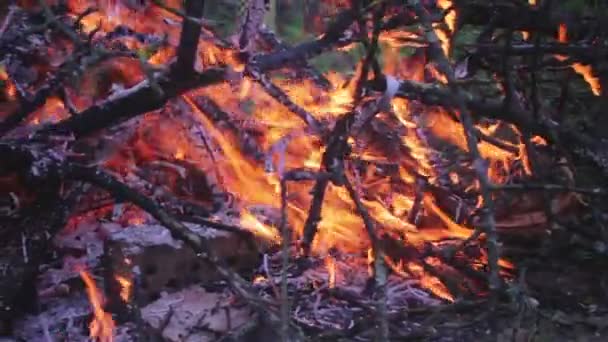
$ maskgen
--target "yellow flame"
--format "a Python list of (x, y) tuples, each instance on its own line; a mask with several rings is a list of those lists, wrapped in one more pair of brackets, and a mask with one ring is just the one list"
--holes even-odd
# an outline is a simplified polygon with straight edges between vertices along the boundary
[(272, 241), (276, 242), (281, 240), (281, 239), (277, 230), (262, 223), (252, 214), (248, 210), (243, 210), (241, 214), (240, 221), (241, 226), (247, 229), (256, 235), (264, 238), (272, 242)]
[[(457, 19), (457, 15), (456, 11), (452, 8), (445, 16), (445, 23), (449, 30), (449, 34), (437, 27), (436, 26), (435, 32), (441, 42), (442, 48), (446, 56), (450, 57), (450, 52), (451, 44), (450, 40), (453, 35), (455, 31), (456, 23)], [(448, 10), (453, 5), (451, 0), (437, 0), (437, 6), (444, 10)]]
[(120, 291), (120, 295), (121, 299), (125, 302), (129, 302), (130, 300), (131, 293), (132, 283), (129, 279), (123, 276), (117, 275), (116, 274), (115, 278), (118, 283), (119, 284), (121, 289)]
[(325, 258), (325, 264), (328, 274), (328, 287), (333, 289), (336, 285), (336, 264), (334, 259), (329, 255)]
[(174, 154), (174, 158), (178, 160), (183, 160), (185, 157), (185, 152), (183, 148), (182, 147), (178, 147)]
[[(575, 72), (582, 76), (589, 85), (592, 91), (595, 96), (601, 96), (601, 84), (599, 78), (595, 77), (591, 65), (585, 65), (578, 62), (574, 62), (571, 66)], [(568, 42), (567, 31), (567, 26), (563, 23), (559, 25), (558, 32), (558, 40), (560, 43), (564, 43)], [(563, 61), (567, 59), (567, 57), (562, 55), (555, 55), (556, 59)]]
[(81, 270), (79, 273), (86, 286), (86, 290), (88, 295), (89, 301), (93, 309), (94, 316), (89, 326), (90, 333), (90, 337), (100, 342), (112, 342), (113, 340), (115, 325), (111, 315), (105, 312), (102, 307), (104, 299), (103, 296), (97, 287), (94, 281), (87, 271)]

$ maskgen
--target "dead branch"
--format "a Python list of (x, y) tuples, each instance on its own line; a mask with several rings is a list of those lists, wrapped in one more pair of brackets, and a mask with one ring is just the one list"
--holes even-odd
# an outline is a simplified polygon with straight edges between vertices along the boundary
[(199, 257), (216, 269), (218, 273), (224, 277), (238, 294), (255, 307), (270, 315), (272, 321), (279, 322), (279, 317), (272, 308), (274, 304), (256, 295), (251, 289), (249, 283), (225, 265), (224, 261), (219, 259), (208, 245), (205, 239), (189, 230), (184, 224), (177, 220), (152, 200), (129, 187), (105, 171), (94, 167), (88, 167), (57, 159), (53, 154), (34, 154), (31, 146), (27, 146), (2, 143), (0, 147), (0, 152), (16, 162), (25, 170), (30, 170), (33, 176), (40, 181), (45, 179), (72, 180), (78, 180), (88, 182), (109, 192), (115, 197), (131, 202), (150, 214), (169, 230), (176, 239), (183, 241), (195, 251)]
[(9, 10), (9, 12), (4, 19), (4, 20), (1, 26), (0, 27), (0, 40), (1, 40), (3, 35), (6, 31), (10, 24), (12, 20), (16, 10), (16, 7), (12, 6), (11, 6)]
[(263, 24), (265, 14), (267, 10), (267, 1), (263, 0), (248, 0), (246, 3), (245, 13), (241, 16), (238, 35), (238, 47), (240, 51), (252, 52), (253, 43), (254, 43), (258, 36), (260, 28)]
[[(68, 77), (72, 77), (75, 74), (81, 74), (88, 68), (112, 58), (125, 56), (134, 57), (127, 53), (107, 51), (103, 49), (94, 49), (89, 57), (87, 51), (75, 54), (62, 65), (56, 73), (47, 80), (46, 84), (40, 87), (33, 96), (21, 99), (18, 109), (6, 117), (0, 124), (0, 137), (4, 135), (24, 121), (33, 112), (43, 106), (48, 98), (59, 90)], [(79, 63), (84, 60), (88, 56), (85, 62)]]
[(560, 23), (567, 23), (570, 28), (577, 32), (593, 24), (602, 26), (605, 30), (607, 22), (599, 20), (593, 21), (581, 14), (575, 14), (570, 11), (564, 10), (558, 10), (546, 11), (540, 6), (532, 6), (526, 3), (519, 3), (506, 1), (494, 2), (472, 1), (457, 0), (455, 6), (459, 13), (460, 18), (459, 22), (477, 26), (486, 26), (491, 20), (495, 28), (509, 28), (515, 30), (532, 31), (555, 37)]
[[(191, 73), (194, 69), (197, 54), (199, 39), (201, 32), (201, 25), (200, 25), (189, 20), (184, 20), (182, 26), (179, 43), (177, 50), (177, 63), (173, 65), (175, 68), (174, 72), (186, 74)], [(203, 16), (204, 0), (186, 0), (184, 6), (186, 16), (199, 19)]]
[(280, 230), (282, 238), (281, 244), (282, 242), (281, 273), (281, 289), (280, 294), (281, 316), (281, 333), (282, 341), (286, 342), (289, 341), (289, 329), (291, 318), (290, 301), (288, 291), (288, 285), (287, 281), (291, 242), (291, 231), (287, 223), (287, 197), (288, 195), (287, 182), (285, 178), (281, 176), (280, 186), (281, 190), (281, 207)]
[(554, 184), (523, 183), (519, 184), (492, 184), (491, 189), (494, 191), (501, 191), (505, 190), (510, 191), (519, 191), (540, 190), (550, 192), (570, 192), (583, 194), (592, 196), (603, 197), (608, 195), (608, 191), (606, 189), (598, 187), (594, 188), (585, 188), (573, 186)]
[(360, 14), (356, 11), (352, 9), (348, 9), (339, 14), (334, 22), (330, 24), (326, 32), (321, 38), (308, 42), (297, 45), (288, 50), (279, 51), (264, 55), (258, 56), (254, 56), (250, 62), (251, 67), (263, 72), (275, 70), (287, 66), (288, 64), (303, 60), (307, 60), (329, 49), (346, 45), (351, 43), (351, 37), (345, 32), (352, 24)]
[[(295, 70), (298, 74), (302, 73), (302, 78), (307, 78), (313, 80), (315, 84), (323, 89), (328, 90), (331, 85), (324, 75), (323, 75), (312, 67), (305, 59), (297, 63), (302, 65)], [(292, 47), (281, 40), (276, 34), (266, 27), (262, 27), (259, 32), (261, 38), (265, 40), (275, 51), (286, 51), (292, 49)]]
[(214, 84), (224, 80), (225, 68), (212, 68), (200, 73), (195, 73), (191, 75), (176, 75), (165, 70), (155, 74), (155, 78), (164, 96), (159, 96), (147, 79), (137, 85), (88, 108), (76, 116), (72, 116), (67, 119), (44, 128), (38, 132), (38, 136), (61, 133), (66, 134), (72, 134), (76, 137), (81, 137), (122, 122), (142, 114), (162, 108), (167, 101), (189, 90)]
[(303, 108), (293, 102), (283, 90), (277, 86), (267, 77), (264, 74), (258, 73), (254, 70), (246, 68), (246, 74), (262, 86), (266, 91), (270, 95), (281, 104), (294, 113), (307, 124), (314, 134), (323, 134), (323, 129), (321, 123), (310, 113)]

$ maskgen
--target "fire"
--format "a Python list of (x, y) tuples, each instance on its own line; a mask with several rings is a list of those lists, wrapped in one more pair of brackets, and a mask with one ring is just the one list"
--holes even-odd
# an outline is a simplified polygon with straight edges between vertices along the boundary
[[(453, 33), (455, 30), (456, 23), (457, 17), (456, 13), (454, 9), (452, 9), (446, 14), (445, 19), (445, 21), (450, 31)], [(438, 7), (444, 10), (444, 11), (450, 9), (453, 5), (451, 0), (438, 0), (437, 3)]]
[(183, 160), (185, 157), (185, 151), (183, 147), (179, 146), (178, 147), (174, 154), (174, 158), (178, 160)]
[(121, 299), (125, 302), (129, 302), (131, 297), (132, 283), (129, 279), (123, 276), (117, 275), (116, 274), (115, 279), (121, 287), (120, 294)]
[[(253, 206), (280, 210), (280, 181), (284, 171), (296, 168), (320, 169), (326, 146), (323, 140), (309, 132), (306, 123), (259, 88), (259, 84), (247, 77), (192, 91), (172, 101), (186, 108), (214, 152), (202, 151), (200, 142), (191, 137), (184, 125), (163, 121), (154, 131), (163, 137), (155, 146), (139, 138), (135, 139), (128, 153), (137, 156), (116, 158), (104, 165), (109, 168), (129, 171), (138, 166), (138, 160), (156, 161), (159, 155), (164, 160), (187, 161), (209, 174), (215, 171), (214, 177), (222, 190), (234, 195), (238, 203), (239, 225), (268, 243), (281, 244), (282, 240), (280, 229), (257, 214)], [(438, 177), (428, 136), (437, 137), (465, 152), (468, 148), (462, 126), (457, 120), (458, 113), (449, 113), (439, 108), (426, 108), (421, 112), (415, 108), (420, 104), (401, 99), (392, 99), (391, 110), (377, 115), (378, 122), (401, 133), (393, 142), (381, 141), (358, 145), (363, 139), (350, 137), (353, 147), (352, 159), (372, 165), (369, 169), (356, 174), (354, 184), (371, 217), (377, 224), (379, 234), (402, 238), (405, 244), (416, 248), (445, 239), (467, 239), (474, 230), (458, 223), (440, 207), (433, 194), (425, 193), (421, 203), (415, 203), (417, 181), (422, 177), (433, 183)], [(360, 271), (364, 273), (367, 259), (369, 276), (373, 276), (374, 255), (361, 218), (346, 188), (330, 183), (326, 188), (317, 235), (312, 245), (313, 255), (323, 256), (330, 289), (346, 279), (339, 271), (337, 257), (327, 255), (330, 250), (357, 255)], [(85, 32), (92, 32), (99, 24), (105, 33), (123, 24), (141, 33), (166, 33), (171, 47), (162, 47), (155, 51), (137, 51), (147, 47), (137, 41), (129, 41), (129, 45), (154, 65), (167, 64), (174, 56), (181, 25), (166, 23), (182, 19), (153, 5), (135, 9), (118, 0), (98, 0), (99, 11), (84, 18), (82, 22)], [(272, 79), (293, 102), (330, 127), (341, 117), (353, 109), (353, 83), (344, 75), (332, 72), (325, 75), (332, 87), (323, 91), (310, 80)], [(389, 47), (382, 50), (390, 63), (383, 63), (387, 74), (424, 82), (426, 61), (424, 56), (404, 57), (398, 52), (402, 46), (421, 37), (404, 31), (382, 35), (380, 39)], [(287, 204), (288, 228), (293, 230), (296, 239), (301, 237), (312, 200), (312, 181), (290, 182)], [(198, 101), (200, 96), (205, 96), (218, 104), (243, 131), (255, 131), (255, 141), (266, 154), (266, 163), (255, 160), (241, 148), (240, 132), (217, 123)], [(197, 69), (224, 63), (239, 72), (245, 67), (234, 51), (218, 45), (204, 34), (198, 53)], [(416, 279), (439, 298), (453, 300), (452, 296), (439, 279), (431, 275), (418, 261), (396, 260), (393, 267), (401, 275)], [(91, 323), (91, 336), (107, 342), (112, 338), (113, 323), (110, 316), (103, 311), (101, 295), (88, 274), (82, 271), (96, 319)], [(522, 157), (523, 151), (504, 150), (481, 139), (479, 146), (482, 156), (490, 161), (492, 180), (498, 182), (513, 160)], [(436, 4), (446, 12), (444, 28), (435, 27), (445, 53), (449, 56), (451, 39), (455, 34), (458, 14), (450, 0), (440, 0)], [(50, 97), (44, 107), (32, 117), (32, 123), (43, 123), (69, 116), (62, 100)], [(137, 63), (115, 63), (111, 71), (120, 71), (121, 84), (129, 87), (144, 77)], [(434, 219), (431, 227), (419, 227), (407, 220), (415, 205), (421, 205), (423, 213)], [(77, 108), (85, 108), (98, 99), (92, 99), (98, 78), (90, 77), (83, 82), (87, 98), (75, 104)], [(128, 302), (133, 286), (129, 279), (116, 275), (115, 279), (121, 286), (121, 298)], [(69, 0), (68, 4), (74, 13), (83, 11), (88, 5), (87, 1)], [(132, 225), (144, 224), (147, 216), (137, 214), (122, 219)], [(478, 129), (482, 134), (493, 135), (497, 127), (479, 125)], [(466, 178), (454, 172), (449, 174), (454, 184), (466, 183)], [(394, 166), (394, 174), (379, 175), (384, 172), (382, 164)], [(145, 125), (154, 126), (154, 112), (144, 118)], [(180, 8), (181, 0), (165, 1), (166, 6)], [(265, 276), (256, 276), (252, 283), (258, 284), (266, 280)], [(347, 160), (349, 177), (354, 162)], [(389, 157), (385, 152), (393, 148), (396, 152)], [(445, 83), (444, 76), (437, 73), (436, 78)], [(209, 165), (209, 154), (213, 154), (213, 166)], [(251, 105), (244, 109), (243, 102)]]
[(145, 222), (145, 218), (141, 215), (134, 214), (136, 215), (127, 218), (127, 223), (132, 226), (139, 226), (144, 224)]
[(240, 224), (243, 228), (247, 229), (252, 232), (257, 236), (263, 237), (269, 241), (274, 241), (276, 242), (281, 240), (280, 236), (277, 230), (264, 224), (258, 220), (255, 216), (248, 211), (244, 210), (241, 214)]
[(335, 288), (336, 284), (336, 263), (334, 259), (329, 254), (325, 259), (325, 264), (328, 274), (328, 287), (331, 288)]
[(267, 281), (267, 278), (262, 275), (256, 275), (253, 280), (253, 284), (262, 284)]
[(113, 342), (115, 324), (110, 314), (105, 312), (103, 309), (103, 305), (104, 299), (102, 294), (97, 287), (94, 281), (88, 272), (84, 270), (80, 270), (79, 273), (86, 286), (86, 290), (93, 310), (94, 317), (89, 326), (90, 333), (90, 337), (100, 342)]
[(438, 278), (429, 274), (424, 270), (423, 266), (413, 262), (409, 262), (407, 265), (407, 269), (415, 276), (419, 279), (423, 287), (428, 289), (434, 294), (438, 297), (446, 300), (452, 302), (454, 301), (454, 298), (450, 292), (445, 286)]
[[(522, 31), (522, 35), (524, 40), (528, 40), (530, 36), (530, 33), (527, 31)], [(528, 3), (532, 6), (536, 6), (537, 2), (536, 0), (528, 0)]]
[(17, 88), (16, 88), (14, 83), (11, 81), (9, 76), (5, 69), (1, 64), (0, 67), (0, 84), (4, 89), (0, 88), (0, 90), (4, 90), (4, 91), (7, 96), (9, 101), (11, 101), (15, 99), (17, 95)]
[[(599, 96), (601, 95), (601, 86), (599, 78), (595, 77), (591, 65), (586, 65), (578, 62), (574, 62), (571, 66), (575, 72), (582, 76), (589, 85), (594, 95)], [(558, 41), (561, 43), (565, 43), (568, 41), (567, 32), (567, 26), (563, 23), (559, 25), (558, 32)], [(567, 60), (567, 57), (562, 55), (556, 55), (555, 58), (561, 61)]]
[(250, 78), (246, 77), (245, 77), (241, 85), (239, 97), (241, 100), (246, 98), (251, 90), (252, 83)]
[(453, 4), (451, 0), (437, 0), (437, 6), (443, 10), (448, 11), (446, 15), (444, 20), (449, 30), (449, 34), (442, 30), (438, 28), (435, 29), (435, 32), (441, 42), (443, 51), (448, 57), (450, 54), (451, 43), (450, 41), (451, 37), (455, 32), (457, 17), (456, 9), (452, 8)]
[(367, 250), (367, 259), (368, 271), (368, 275), (371, 277), (373, 277), (374, 273), (373, 267), (374, 257), (373, 249), (369, 248)]

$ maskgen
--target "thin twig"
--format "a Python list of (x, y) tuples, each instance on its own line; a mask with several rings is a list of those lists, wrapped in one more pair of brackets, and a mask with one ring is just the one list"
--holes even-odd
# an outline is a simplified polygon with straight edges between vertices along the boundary
[(283, 90), (277, 86), (266, 76), (250, 68), (246, 68), (246, 75), (250, 77), (264, 88), (268, 94), (274, 98), (278, 102), (294, 113), (307, 124), (312, 131), (313, 134), (322, 134), (323, 132), (321, 123), (310, 113), (300, 106), (293, 102)]
[(291, 231), (287, 224), (287, 197), (288, 193), (287, 188), (287, 183), (283, 176), (281, 179), (280, 185), (281, 191), (281, 206), (280, 229), (282, 236), (282, 253), (281, 276), (281, 295), (280, 299), (281, 311), (281, 333), (282, 341), (286, 342), (290, 341), (289, 335), (290, 317), (290, 305), (288, 293), (288, 284), (287, 280), (289, 260), (289, 252), (291, 244)]
[(11, 5), (9, 11), (4, 20), (2, 26), (0, 26), (0, 40), (4, 34), (12, 21), (12, 19), (16, 11), (16, 7)]
[(608, 192), (606, 189), (597, 187), (598, 188), (585, 188), (573, 186), (554, 184), (523, 183), (519, 184), (491, 184), (490, 188), (493, 191), (501, 191), (505, 190), (514, 191), (518, 191), (539, 190), (551, 192), (570, 192), (579, 193), (592, 196), (596, 196), (601, 197), (608, 196)]

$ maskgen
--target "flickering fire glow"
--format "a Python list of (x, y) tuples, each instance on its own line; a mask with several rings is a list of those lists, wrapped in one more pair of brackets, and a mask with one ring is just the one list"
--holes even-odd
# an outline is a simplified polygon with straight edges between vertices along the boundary
[[(522, 31), (522, 35), (524, 40), (528, 40), (530, 36), (530, 33), (527, 31)], [(532, 6), (536, 6), (537, 2), (537, 0), (528, 0), (528, 3)]]
[(79, 273), (86, 286), (86, 289), (90, 304), (93, 310), (93, 319), (89, 326), (90, 337), (95, 340), (101, 342), (112, 342), (114, 339), (114, 334), (115, 324), (110, 314), (104, 311), (103, 307), (104, 303), (104, 299), (103, 295), (97, 287), (94, 280), (88, 272), (84, 270), (80, 270)]
[[(277, 244), (284, 242), (276, 224), (257, 215), (253, 207), (269, 208), (269, 213), (281, 209), (280, 180), (286, 170), (301, 168), (319, 171), (326, 148), (324, 141), (310, 132), (306, 123), (263, 91), (258, 83), (247, 77), (226, 82), (189, 92), (175, 99), (160, 113), (149, 113), (142, 118), (143, 122), (155, 128), (150, 135), (162, 136), (151, 145), (136, 132), (126, 148), (104, 162), (104, 167), (121, 174), (129, 174), (142, 164), (159, 159), (190, 163), (206, 173), (213, 174), (218, 186), (236, 198), (239, 225), (263, 240)], [(416, 109), (421, 105), (402, 98), (393, 98), (389, 110), (378, 114), (375, 119), (383, 129), (368, 128), (348, 141), (354, 147), (345, 171), (356, 175), (356, 188), (380, 235), (403, 242), (403, 247), (420, 249), (447, 239), (465, 240), (472, 235), (474, 229), (459, 223), (439, 205), (437, 196), (424, 190), (420, 197), (417, 181), (423, 177), (433, 183), (438, 177), (435, 148), (429, 143), (429, 136), (464, 153), (468, 151), (464, 131), (455, 114), (438, 107), (425, 107), (423, 111)], [(374, 254), (362, 220), (348, 191), (343, 187), (330, 183), (326, 188), (317, 235), (312, 245), (313, 256), (323, 257), (329, 288), (342, 286), (346, 281), (346, 271), (337, 267), (345, 261), (329, 255), (329, 251), (357, 255), (358, 264), (352, 266), (364, 274), (367, 261), (369, 276), (374, 277)], [(292, 101), (331, 128), (337, 120), (353, 110), (354, 84), (347, 76), (334, 72), (325, 75), (330, 84), (329, 90), (320, 89), (311, 80), (272, 79)], [(82, 20), (86, 32), (92, 32), (101, 21), (101, 31), (107, 32), (122, 24), (142, 33), (167, 34), (171, 46), (177, 45), (180, 26), (166, 24), (172, 20), (179, 22), (179, 18), (155, 6), (135, 11), (118, 0), (97, 0), (97, 11)], [(82, 81), (83, 94), (72, 94), (72, 101), (80, 110), (107, 97), (114, 85), (131, 87), (145, 78), (138, 61), (121, 61), (105, 66), (113, 78), (105, 91), (100, 90), (98, 78), (87, 74)], [(406, 79), (424, 82), (426, 61), (420, 56), (402, 57), (399, 50), (405, 43), (420, 38), (411, 33), (398, 31), (380, 38), (388, 46), (382, 49), (385, 73)], [(451, 301), (455, 298), (441, 281), (426, 269), (426, 265), (441, 264), (439, 259), (410, 260), (386, 257), (387, 263), (398, 276), (413, 280), (439, 298)], [(293, 230), (295, 239), (301, 238), (312, 201), (312, 181), (289, 182), (287, 205), (287, 227)], [(525, 161), (524, 150), (512, 143), (503, 141), (511, 149), (503, 149), (482, 139), (478, 145), (482, 156), (490, 162), (490, 174), (493, 182), (501, 182), (514, 161), (520, 159)], [(203, 96), (212, 100), (228, 113), (240, 130), (255, 132), (255, 141), (266, 154), (266, 164), (251, 157), (242, 147), (238, 130), (231, 130), (216, 122), (197, 101)], [(106, 342), (112, 341), (114, 325), (110, 315), (103, 310), (103, 297), (87, 271), (80, 271), (95, 315), (90, 327), (91, 337)], [(202, 38), (196, 67), (200, 69), (222, 63), (242, 72), (244, 66), (230, 49), (216, 45), (212, 39)], [(449, 56), (451, 38), (455, 32), (458, 14), (449, 0), (436, 3), (446, 12), (444, 28), (435, 27), (445, 52)], [(31, 117), (34, 124), (58, 120), (71, 115), (60, 98), (48, 98), (46, 105)], [(162, 47), (147, 59), (152, 65), (164, 65), (174, 56), (174, 48)], [(173, 105), (183, 110), (192, 121), (190, 126), (177, 124), (168, 118)], [(114, 275), (121, 287), (120, 296), (126, 303), (130, 300), (133, 284), (125, 277)], [(422, 205), (421, 214), (432, 218), (426, 226), (420, 226), (407, 218), (416, 205)], [(146, 223), (147, 215), (136, 213), (124, 218), (129, 225), (140, 225)], [(73, 14), (83, 11), (90, 5), (89, 1), (69, 0)], [(483, 134), (494, 137), (498, 126), (480, 124), (476, 127)], [(452, 171), (449, 176), (455, 184), (469, 183), (464, 175)], [(170, 0), (165, 5), (178, 8), (182, 1)], [(268, 279), (258, 275), (252, 282), (259, 285)], [(143, 48), (138, 41), (129, 42), (134, 50)], [(400, 132), (398, 137), (390, 141), (387, 132)], [(442, 74), (436, 73), (436, 78), (445, 83)], [(252, 104), (246, 111), (242, 103)], [(363, 170), (358, 169), (359, 164), (368, 166)], [(356, 74), (362, 71), (359, 63)], [(486, 262), (481, 258), (475, 262)]]
[(118, 283), (119, 284), (121, 289), (120, 292), (120, 296), (122, 300), (126, 303), (130, 301), (132, 286), (132, 282), (127, 278), (123, 276), (117, 275), (116, 274), (115, 278)]
[[(599, 78), (595, 76), (592, 68), (590, 65), (586, 65), (579, 62), (575, 62), (570, 65), (574, 71), (580, 75), (583, 76), (584, 80), (588, 83), (594, 95), (599, 96), (601, 95), (601, 86)], [(564, 43), (568, 42), (568, 37), (566, 24), (559, 24), (558, 35), (558, 40), (560, 43)], [(568, 57), (560, 55), (555, 55), (556, 59), (563, 61)]]
[(449, 32), (448, 34), (443, 30), (439, 28), (435, 28), (435, 32), (441, 42), (444, 53), (448, 56), (450, 55), (451, 41), (451, 37), (455, 32), (457, 17), (456, 9), (452, 8), (453, 5), (451, 0), (437, 0), (437, 6), (443, 10), (448, 12), (445, 15), (444, 21), (448, 28)]

